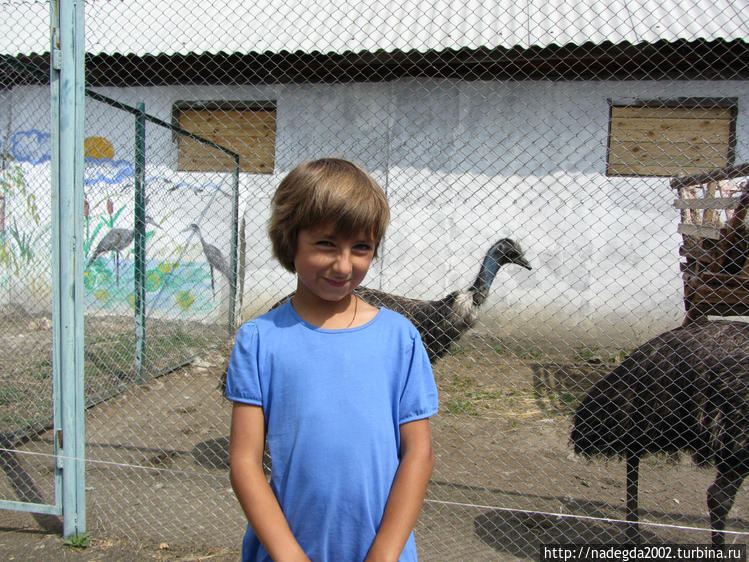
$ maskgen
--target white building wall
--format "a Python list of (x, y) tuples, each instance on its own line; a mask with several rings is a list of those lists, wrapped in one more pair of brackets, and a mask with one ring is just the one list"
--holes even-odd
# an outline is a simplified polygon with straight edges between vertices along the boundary
[[(471, 82), (452, 80), (405, 79), (386, 83), (209, 87), (97, 88), (99, 92), (131, 105), (144, 100), (147, 112), (169, 122), (174, 101), (275, 100), (278, 110), (275, 171), (269, 175), (241, 174), (240, 207), (247, 224), (247, 262), (243, 317), (256, 314), (294, 287), (294, 279), (272, 260), (266, 230), (270, 197), (281, 178), (301, 160), (338, 155), (356, 161), (372, 172), (388, 193), (394, 219), (366, 285), (413, 297), (434, 298), (471, 284), (486, 249), (497, 239), (509, 236), (520, 243), (533, 267), (531, 272), (512, 266), (501, 270), (487, 301), (479, 331), (537, 341), (558, 340), (623, 345), (680, 324), (683, 313), (676, 227), (678, 219), (667, 178), (626, 178), (605, 176), (609, 100), (702, 97), (738, 97), (736, 162), (749, 161), (749, 117), (744, 109), (749, 101), (749, 82), (610, 81), (604, 82)], [(147, 135), (150, 190), (161, 180), (163, 197), (152, 192), (149, 213), (164, 217), (174, 245), (185, 243), (175, 232), (196, 212), (209, 222), (208, 235), (215, 244), (228, 240), (228, 213), (213, 211), (226, 208), (229, 199), (220, 194), (229, 184), (229, 175), (175, 173), (177, 149), (171, 132), (149, 125)], [(26, 87), (14, 89), (9, 113), (7, 95), (0, 98), (0, 124), (11, 115), (10, 131), (49, 130), (48, 96), (45, 88)], [(112, 107), (88, 100), (85, 134), (107, 137), (114, 145), (115, 159), (132, 160), (133, 121)], [(193, 186), (191, 202), (164, 182), (167, 176)], [(161, 235), (163, 256), (170, 255), (170, 239)]]

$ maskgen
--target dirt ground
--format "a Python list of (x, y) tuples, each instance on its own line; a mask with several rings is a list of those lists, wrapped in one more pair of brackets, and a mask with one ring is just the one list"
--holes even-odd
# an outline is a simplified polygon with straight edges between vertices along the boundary
[[(441, 412), (432, 420), (437, 464), (416, 533), (422, 561), (538, 560), (539, 544), (573, 542), (602, 543), (627, 542), (618, 520), (624, 517), (624, 470), (622, 462), (589, 462), (574, 456), (568, 442), (571, 409), (583, 389), (609, 367), (596, 362), (568, 361), (473, 343), (469, 340), (434, 366), (440, 392)], [(218, 388), (225, 357), (221, 351), (209, 351), (187, 366), (148, 382), (131, 386), (127, 391), (87, 410), (87, 525), (91, 544), (82, 551), (63, 546), (59, 518), (0, 510), (0, 560), (237, 560), (244, 523), (228, 482), (227, 433), (230, 409)], [(647, 542), (707, 543), (709, 539), (705, 492), (713, 477), (712, 470), (696, 470), (688, 458), (666, 459), (655, 457), (645, 460), (641, 469), (640, 509), (645, 525), (642, 532)], [(52, 433), (47, 432), (23, 444), (4, 463), (0, 499), (51, 502), (53, 497)], [(749, 491), (743, 488), (729, 517), (729, 529), (743, 534), (729, 535), (728, 542), (744, 543), (749, 535)]]

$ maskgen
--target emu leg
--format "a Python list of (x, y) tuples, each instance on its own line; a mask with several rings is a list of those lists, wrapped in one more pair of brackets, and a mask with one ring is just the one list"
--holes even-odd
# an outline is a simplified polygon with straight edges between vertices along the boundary
[(712, 545), (717, 546), (722, 546), (726, 543), (724, 533), (727, 516), (734, 503), (736, 494), (747, 474), (746, 470), (734, 469), (719, 465), (715, 481), (707, 490), (707, 503), (710, 515)]
[(214, 270), (213, 266), (209, 264), (211, 281), (212, 293), (213, 298), (215, 298), (215, 293), (214, 274)]
[(626, 532), (628, 540), (634, 543), (642, 542), (638, 523), (639, 519), (638, 508), (638, 482), (640, 457), (629, 453), (626, 458), (626, 520), (630, 523), (627, 528)]

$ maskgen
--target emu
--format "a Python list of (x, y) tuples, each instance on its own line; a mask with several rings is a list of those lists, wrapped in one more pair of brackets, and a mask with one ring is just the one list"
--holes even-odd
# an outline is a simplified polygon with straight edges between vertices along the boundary
[(630, 540), (637, 541), (641, 539), (638, 521), (638, 479), (640, 458), (649, 453), (691, 452), (693, 461), (699, 466), (714, 465), (717, 473), (714, 482), (707, 490), (707, 502), (710, 518), (712, 544), (723, 546), (726, 519), (739, 489), (749, 470), (749, 324), (737, 321), (717, 320), (697, 322), (664, 333), (646, 342), (634, 351), (618, 366), (594, 385), (575, 413), (571, 437), (575, 452), (586, 457), (624, 458), (626, 462), (626, 519), (630, 523), (626, 531)]
[[(355, 293), (366, 302), (374, 306), (381, 306), (396, 311), (410, 320), (420, 333), (430, 361), (433, 362), (447, 353), (451, 345), (477, 322), (479, 309), (486, 299), (492, 284), (500, 268), (507, 264), (515, 264), (530, 270), (532, 269), (518, 243), (506, 237), (494, 243), (484, 257), (478, 275), (472, 285), (466, 289), (452, 292), (440, 300), (422, 300), (409, 298), (363, 287), (356, 288)], [(293, 293), (274, 304), (271, 308), (276, 308), (291, 298)]]
[(483, 259), (478, 275), (470, 287), (466, 289), (455, 291), (438, 300), (418, 300), (362, 287), (355, 291), (363, 300), (375, 306), (382, 306), (398, 312), (410, 320), (419, 331), (431, 362), (445, 355), (450, 348), (465, 332), (476, 324), (480, 308), (485, 301), (498, 271), (503, 265), (515, 264), (527, 269), (532, 269), (518, 243), (506, 237), (493, 244)]

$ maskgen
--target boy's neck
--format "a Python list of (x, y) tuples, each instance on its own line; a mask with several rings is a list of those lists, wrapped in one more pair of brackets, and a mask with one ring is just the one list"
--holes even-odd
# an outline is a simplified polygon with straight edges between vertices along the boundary
[(325, 301), (308, 294), (301, 286), (292, 299), (292, 305), (296, 313), (306, 322), (319, 328), (330, 329), (346, 329), (360, 326), (372, 320), (379, 310), (352, 294), (340, 301)]

